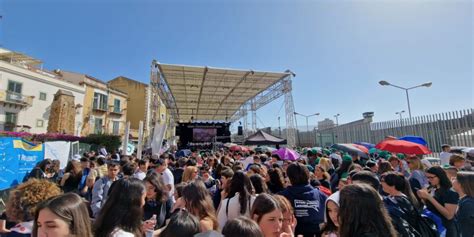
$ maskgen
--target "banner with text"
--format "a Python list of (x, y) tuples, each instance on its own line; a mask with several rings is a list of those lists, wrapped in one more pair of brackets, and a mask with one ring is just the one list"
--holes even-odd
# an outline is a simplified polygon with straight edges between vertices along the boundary
[(36, 164), (44, 159), (44, 144), (37, 145), (18, 138), (6, 137), (0, 137), (0, 190), (7, 189), (22, 182), (24, 178), (36, 165)]

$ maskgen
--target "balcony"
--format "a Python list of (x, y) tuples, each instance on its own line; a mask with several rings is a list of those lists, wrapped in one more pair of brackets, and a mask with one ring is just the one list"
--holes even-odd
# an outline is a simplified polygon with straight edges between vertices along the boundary
[(28, 96), (18, 93), (5, 90), (0, 90), (0, 102), (6, 105), (23, 108), (28, 107), (32, 105), (34, 96)]
[(93, 105), (93, 110), (97, 112), (107, 112), (108, 110), (106, 106), (99, 106), (96, 104)]
[(125, 109), (121, 109), (121, 111), (118, 107), (118, 109), (113, 108), (113, 106), (111, 106), (109, 112), (110, 114), (115, 115), (122, 116), (125, 111)]

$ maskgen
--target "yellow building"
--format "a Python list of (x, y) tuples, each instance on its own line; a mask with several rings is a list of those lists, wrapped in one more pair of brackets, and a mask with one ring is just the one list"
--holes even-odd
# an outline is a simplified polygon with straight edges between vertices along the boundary
[(85, 88), (85, 92), (83, 106), (83, 116), (81, 130), (81, 135), (86, 136), (90, 134), (111, 134), (124, 136), (127, 119), (127, 113), (128, 97), (127, 93), (111, 88), (105, 83), (98, 79), (88, 75), (78, 73), (56, 70), (55, 73), (59, 74), (65, 80), (82, 86)]
[[(127, 118), (130, 123), (130, 133), (132, 137), (132, 140), (137, 141), (138, 137), (139, 122), (143, 120), (144, 126), (144, 140), (147, 141), (148, 137), (152, 135), (154, 124), (158, 123), (162, 124), (165, 123), (169, 124), (169, 119), (167, 115), (166, 107), (164, 105), (159, 99), (156, 90), (154, 90), (148, 85), (144, 83), (121, 76), (108, 82), (110, 88), (113, 88), (128, 93), (128, 101), (131, 106), (127, 111)], [(170, 128), (166, 137), (167, 138), (171, 137), (173, 133)]]

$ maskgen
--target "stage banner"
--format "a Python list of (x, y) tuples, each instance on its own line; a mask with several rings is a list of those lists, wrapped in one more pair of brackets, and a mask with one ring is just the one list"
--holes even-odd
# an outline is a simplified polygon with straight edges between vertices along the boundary
[(18, 138), (6, 137), (0, 137), (0, 190), (7, 189), (22, 182), (24, 178), (36, 165), (36, 164), (44, 159), (44, 144), (37, 145)]
[(167, 128), (166, 124), (155, 124), (151, 146), (152, 150), (152, 154), (161, 154), (161, 149), (163, 140), (166, 132), (166, 128)]
[(45, 142), (44, 145), (45, 154), (44, 157), (53, 160), (59, 160), (60, 162), (60, 168), (63, 169), (65, 168), (70, 157), (71, 147), (71, 146), (70, 142), (62, 141), (54, 141), (50, 142)]

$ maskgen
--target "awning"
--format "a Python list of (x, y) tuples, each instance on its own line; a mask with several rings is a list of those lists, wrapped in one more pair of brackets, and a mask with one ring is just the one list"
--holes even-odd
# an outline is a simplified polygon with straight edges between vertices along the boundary
[(245, 140), (244, 144), (247, 145), (272, 145), (283, 144), (287, 144), (287, 140), (272, 135), (264, 132), (261, 129), (254, 134), (250, 136)]

